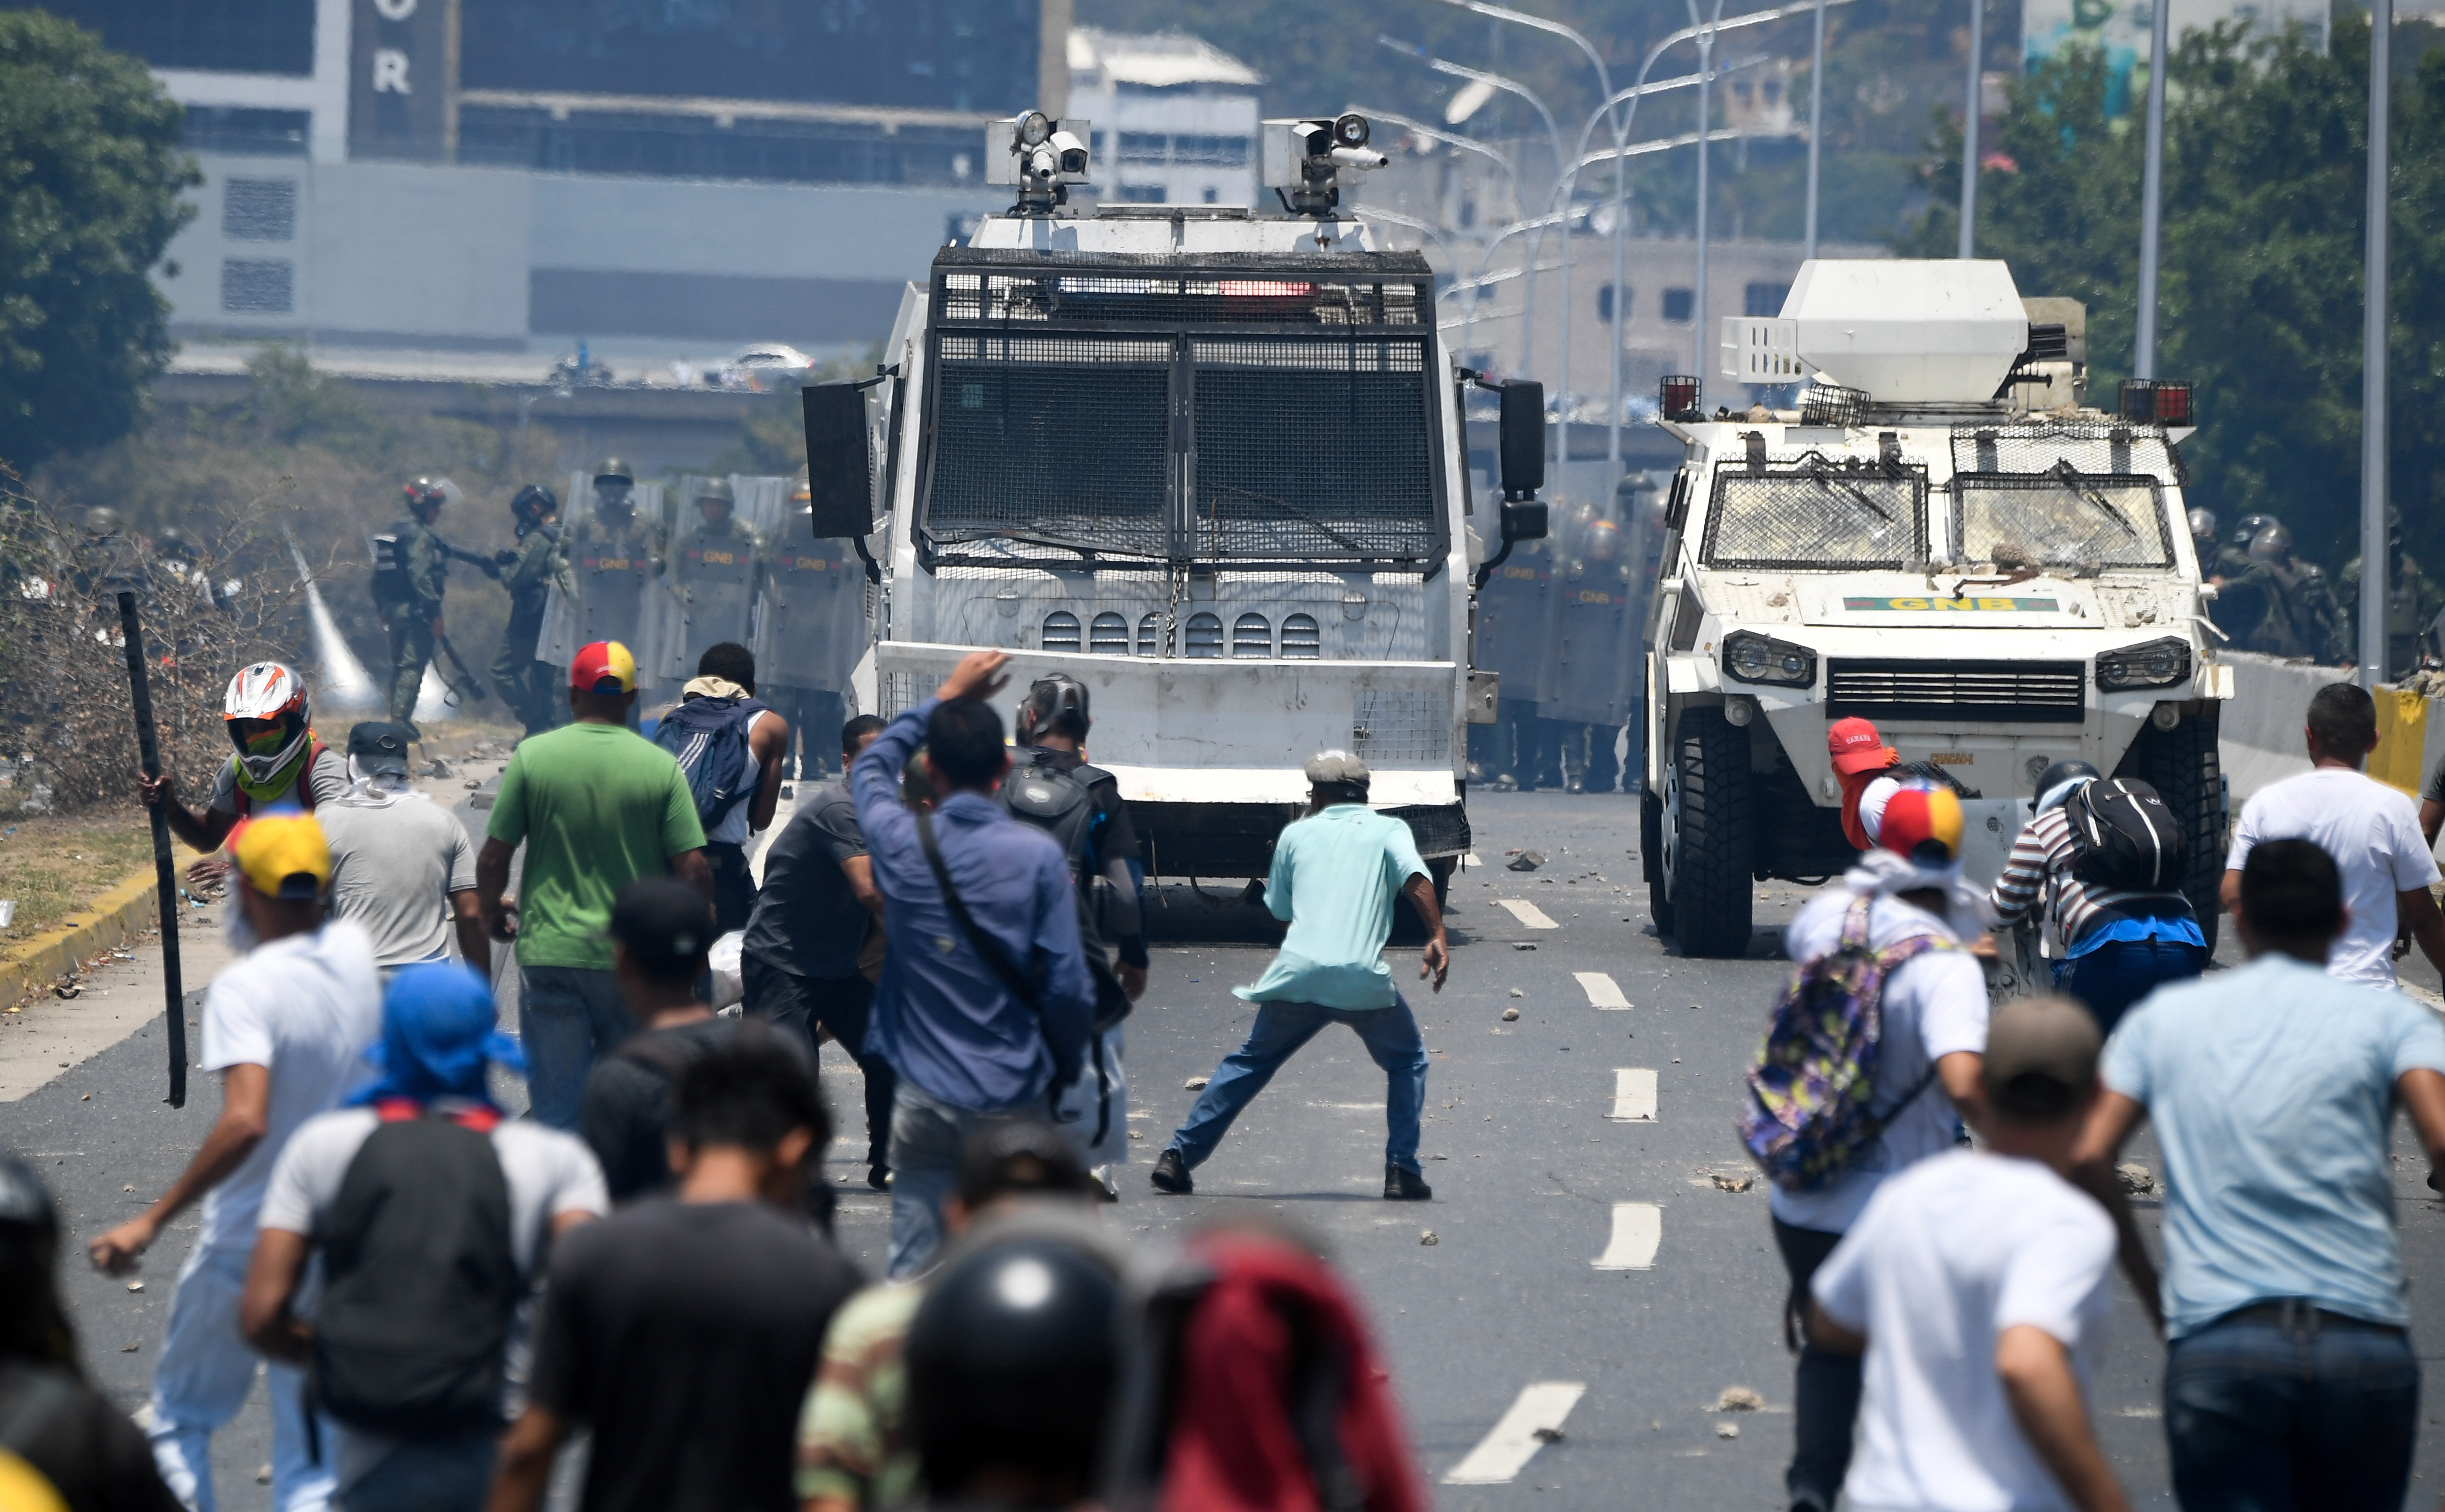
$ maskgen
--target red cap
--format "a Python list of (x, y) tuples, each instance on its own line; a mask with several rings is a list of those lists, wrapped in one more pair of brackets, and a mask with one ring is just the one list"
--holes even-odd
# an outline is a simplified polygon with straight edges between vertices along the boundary
[(606, 641), (588, 644), (579, 650), (570, 669), (570, 686), (575, 690), (605, 694), (634, 692), (637, 686), (636, 663), (628, 650), (622, 643)]
[(1836, 721), (1828, 728), (1827, 746), (1835, 772), (1846, 775), (1881, 769), (1895, 763), (1898, 754), (1886, 746), (1872, 722), (1862, 718), (1852, 717)]

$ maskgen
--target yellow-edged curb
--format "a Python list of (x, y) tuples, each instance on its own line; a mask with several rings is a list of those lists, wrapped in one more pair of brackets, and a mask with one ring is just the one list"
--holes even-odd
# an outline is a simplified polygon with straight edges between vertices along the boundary
[(72, 915), (64, 925), (33, 939), (19, 958), (0, 964), (0, 1003), (14, 1004), (48, 987), (59, 976), (70, 972), (87, 957), (118, 945), (158, 924), (159, 899), (156, 870), (149, 865)]

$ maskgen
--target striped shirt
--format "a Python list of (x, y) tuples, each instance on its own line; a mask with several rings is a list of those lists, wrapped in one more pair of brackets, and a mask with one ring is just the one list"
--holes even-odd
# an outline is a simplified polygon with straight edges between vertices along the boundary
[[(2098, 922), (2101, 900), (2127, 895), (2094, 887), (2072, 874), (2071, 868), (2077, 856), (2067, 811), (2060, 805), (2032, 820), (2018, 835), (2005, 868), (1991, 890), (1990, 899), (1999, 925), (2015, 924), (2041, 910), (2065, 945), (2075, 943)], [(2054, 884), (2048, 900), (2050, 877)]]

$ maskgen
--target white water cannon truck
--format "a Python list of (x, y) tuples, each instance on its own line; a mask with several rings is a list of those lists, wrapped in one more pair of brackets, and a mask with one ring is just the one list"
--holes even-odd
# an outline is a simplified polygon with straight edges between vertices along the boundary
[(1647, 624), (1642, 856), (1654, 923), (1689, 956), (1740, 956), (1750, 948), (1754, 883), (1771, 878), (1818, 883), (1852, 864), (1826, 740), (1833, 720), (1864, 716), (1908, 763), (1928, 763), (1968, 790), (1966, 873), (1991, 882), (2028, 812), (2033, 781), (2054, 760), (2075, 758), (2153, 784), (2186, 828), (2186, 891), (2213, 941), (2226, 807), (2217, 758), (2219, 711), (2234, 689), (2187, 524), (2179, 444), (2193, 432), (2193, 391), (2183, 383), (2126, 382), (2112, 412), (2084, 403), (2084, 314), (2075, 301), (2022, 299), (2002, 261), (1822, 261), (1803, 265), (1779, 316), (1724, 322), (1724, 376), (1750, 384), (1801, 384), (1797, 410), (1703, 408), (1695, 377), (1664, 379), (1659, 423), (1685, 444)]
[(982, 646), (1012, 653), (1013, 705), (1038, 676), (1068, 673), (1092, 691), (1091, 760), (1114, 774), (1143, 842), (1148, 874), (1187, 879), (1264, 877), (1277, 833), (1304, 808), (1306, 757), (1324, 748), (1349, 749), (1372, 769), (1372, 805), (1408, 821), (1441, 887), (1470, 844), (1464, 788), (1465, 723), (1494, 717), (1493, 688), (1470, 670), (1473, 520), (1490, 537), (1498, 522), (1471, 504), (1459, 384), (1477, 381), (1504, 391), (1502, 540), (1542, 534), (1542, 391), (1534, 383), (1497, 384), (1456, 370), (1437, 339), (1432, 271), (1418, 253), (1379, 250), (1366, 223), (1338, 208), (1347, 176), (1383, 163), (1361, 116), (1263, 122), (1263, 176), (1280, 215), (1230, 207), (1068, 204), (1091, 169), (1089, 122), (1029, 114), (988, 130), (990, 178), (1014, 187), (1017, 202), (936, 256), (927, 285), (909, 287), (876, 379), (806, 390), (812, 503), (825, 533), (877, 540), (875, 644), (852, 681), (859, 707), (888, 717), (927, 695), (961, 655)]

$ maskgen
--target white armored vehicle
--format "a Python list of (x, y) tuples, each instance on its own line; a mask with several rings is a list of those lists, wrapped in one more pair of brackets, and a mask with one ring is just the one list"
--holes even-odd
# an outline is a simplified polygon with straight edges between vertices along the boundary
[(2025, 816), (2034, 778), (2058, 758), (2153, 783), (2188, 830), (2188, 893), (2212, 931), (2224, 813), (2217, 753), (2219, 708), (2232, 695), (2187, 527), (2178, 443), (2192, 433), (2187, 384), (2127, 383), (2113, 413), (2081, 404), (2084, 332), (2069, 301), (2022, 301), (2003, 262), (1811, 261), (1799, 272), (1780, 317), (1725, 321), (1726, 375), (1757, 384), (1813, 379), (1796, 411), (1700, 412), (1695, 380), (1665, 379), (1663, 425), (1686, 443), (1647, 627), (1642, 851), (1655, 924), (1691, 956), (1740, 955), (1749, 947), (1754, 881), (1820, 881), (1851, 864), (1826, 740), (1833, 720), (1864, 716), (1907, 762), (1929, 763), (1968, 789), (1968, 874), (1991, 881)]
[[(1092, 690), (1091, 760), (1114, 774), (1145, 844), (1148, 873), (1190, 878), (1262, 877), (1276, 834), (1304, 805), (1303, 761), (1319, 748), (1349, 748), (1371, 765), (1374, 806), (1408, 820), (1440, 882), (1469, 846), (1462, 779), (1469, 702), (1470, 507), (1455, 372), (1437, 339), (1431, 271), (1417, 253), (1376, 251), (1365, 223), (1336, 211), (1340, 175), (1380, 163), (1362, 118), (1265, 122), (1263, 161), (1285, 215), (1217, 207), (1067, 206), (1067, 188), (1085, 180), (1087, 123), (1027, 116), (995, 128), (987, 162), (1018, 202), (936, 256), (927, 287), (909, 289), (870, 401), (843, 384), (807, 390), (812, 500), (824, 534), (865, 535), (868, 426), (878, 431), (884, 525), (876, 644), (855, 680), (859, 705), (887, 717), (925, 696), (971, 648), (1011, 651), (1014, 702), (1033, 678), (1065, 672)], [(1533, 384), (1504, 395), (1523, 457), (1536, 462), (1542, 414)], [(1542, 532), (1532, 477), (1501, 515), (1519, 534)]]

